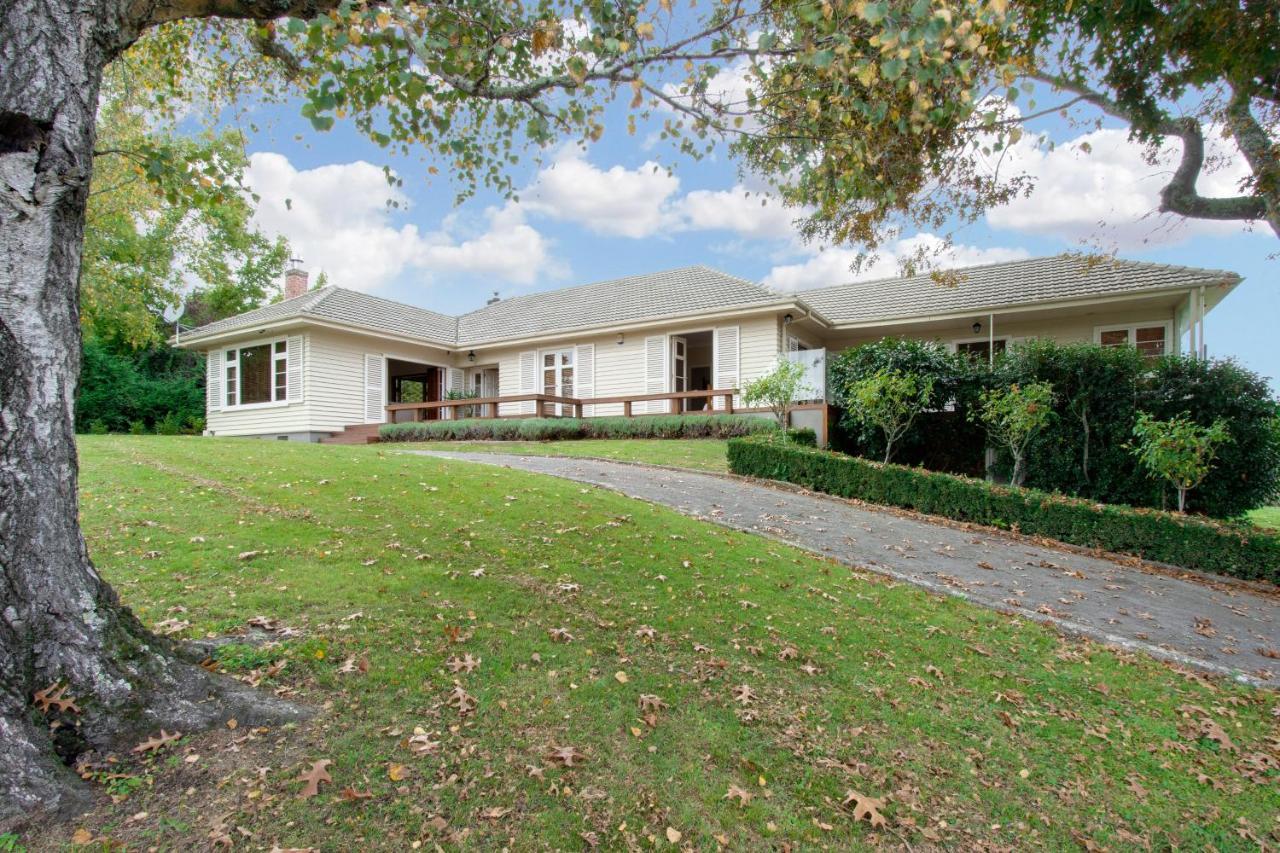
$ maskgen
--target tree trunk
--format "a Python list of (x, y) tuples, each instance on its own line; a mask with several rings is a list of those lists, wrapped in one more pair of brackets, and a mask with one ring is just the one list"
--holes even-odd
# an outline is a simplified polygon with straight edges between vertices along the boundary
[[(79, 528), (73, 406), (80, 365), (78, 289), (84, 214), (92, 162), (96, 105), (103, 66), (137, 36), (125, 26), (122, 8), (109, 0), (6, 0), (0, 7), (0, 768), (0, 830), (51, 809), (67, 809), (87, 802), (87, 789), (65, 765), (83, 752), (117, 750), (162, 727), (188, 732), (236, 716), (245, 723), (298, 715), (296, 709), (180, 659), (173, 645), (148, 633), (93, 569)], [(34, 694), (58, 683), (75, 705), (54, 702), (41, 711)]]

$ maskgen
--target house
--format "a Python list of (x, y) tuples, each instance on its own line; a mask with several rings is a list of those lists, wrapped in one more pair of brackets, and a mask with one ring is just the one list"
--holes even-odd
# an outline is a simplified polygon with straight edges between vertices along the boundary
[[(1242, 280), (1235, 273), (1124, 260), (1063, 255), (961, 269), (940, 281), (929, 275), (860, 282), (785, 294), (705, 267), (696, 266), (497, 300), (461, 316), (452, 316), (334, 286), (308, 291), (305, 271), (288, 271), (285, 300), (184, 333), (179, 345), (207, 353), (207, 434), (311, 441), (338, 436), (361, 441), (386, 421), (465, 416), (612, 415), (743, 409), (738, 388), (771, 370), (779, 357), (810, 359), (817, 400), (796, 418), (810, 421), (823, 406), (823, 354), (888, 336), (936, 340), (985, 360), (1018, 341), (1036, 337), (1135, 346), (1148, 355), (1182, 352), (1205, 354), (1204, 316)], [(478, 398), (461, 409), (455, 399), (466, 393)]]

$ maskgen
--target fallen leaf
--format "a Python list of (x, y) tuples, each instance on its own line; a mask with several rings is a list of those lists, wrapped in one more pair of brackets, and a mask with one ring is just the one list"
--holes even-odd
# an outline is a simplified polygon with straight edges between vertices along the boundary
[(140, 754), (158, 750), (171, 743), (181, 738), (181, 733), (176, 731), (172, 733), (168, 733), (162, 728), (160, 734), (149, 738), (133, 748), (131, 752), (135, 754)]
[(622, 684), (628, 683), (629, 679), (627, 675), (624, 671), (617, 671), (614, 676), (615, 680)]
[(410, 769), (405, 765), (393, 763), (388, 766), (387, 774), (390, 780), (396, 782), (403, 781), (410, 774)]
[(456, 685), (451, 692), (448, 700), (449, 704), (456, 708), (461, 715), (465, 715), (471, 713), (476, 709), (476, 700), (459, 685)]
[(71, 698), (65, 697), (66, 692), (70, 686), (57, 682), (33, 694), (35, 703), (39, 706), (41, 712), (47, 714), (51, 708), (59, 712), (69, 711), (75, 713), (80, 713), (80, 709)]
[(446, 665), (452, 673), (470, 673), (476, 670), (482, 661), (481, 659), (473, 657), (470, 653), (466, 653), (460, 658), (455, 656), (446, 661)]
[(374, 798), (373, 792), (361, 792), (349, 786), (340, 791), (340, 797), (344, 800), (350, 802)]
[(562, 642), (566, 643), (571, 642), (576, 638), (566, 629), (561, 627), (549, 629), (548, 633), (551, 639), (556, 642)]
[(884, 827), (887, 823), (880, 810), (885, 807), (884, 799), (865, 796), (854, 790), (849, 789), (841, 805), (851, 811), (855, 822), (865, 820), (874, 828)]
[(745, 684), (732, 687), (732, 695), (735, 701), (744, 705), (749, 704), (757, 698), (750, 686)]
[(321, 783), (332, 783), (331, 777), (326, 768), (331, 765), (333, 761), (326, 759), (314, 761), (310, 769), (301, 773), (298, 780), (306, 783), (297, 796), (301, 799), (309, 799), (317, 794)]
[(574, 746), (554, 747), (542, 758), (551, 763), (560, 765), (564, 767), (574, 767), (586, 762), (586, 757)]
[(735, 784), (730, 784), (728, 790), (722, 799), (737, 799), (740, 806), (745, 806), (749, 804), (754, 795), (747, 790)]
[(666, 836), (670, 843), (675, 844), (679, 843), (682, 837), (682, 833), (673, 827), (668, 826), (666, 829)]

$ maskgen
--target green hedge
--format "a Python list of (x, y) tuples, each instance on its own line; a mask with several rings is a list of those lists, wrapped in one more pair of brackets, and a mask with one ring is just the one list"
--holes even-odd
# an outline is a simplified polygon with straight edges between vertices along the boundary
[(379, 431), (380, 441), (437, 441), (495, 440), (499, 441), (640, 438), (729, 438), (777, 430), (773, 420), (742, 415), (659, 415), (630, 418), (622, 417), (587, 418), (469, 419), (416, 422), (383, 425)]
[(1189, 568), (1249, 579), (1280, 581), (1280, 538), (1242, 523), (1225, 523), (1194, 516), (1182, 516), (1159, 511), (1104, 504), (1037, 491), (990, 484), (985, 481), (891, 464), (887, 465), (841, 454), (754, 437), (729, 441), (728, 456), (731, 472), (788, 482), (821, 492), (1007, 529), (1087, 547), (1095, 547)]

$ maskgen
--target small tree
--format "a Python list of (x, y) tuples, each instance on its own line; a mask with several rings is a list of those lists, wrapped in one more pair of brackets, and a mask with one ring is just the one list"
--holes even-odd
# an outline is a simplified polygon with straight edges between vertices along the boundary
[(932, 378), (899, 371), (882, 369), (872, 375), (852, 383), (846, 390), (845, 397), (852, 406), (850, 413), (855, 419), (865, 424), (879, 428), (884, 434), (886, 446), (883, 461), (887, 463), (891, 461), (896, 442), (907, 432), (918, 414), (927, 407), (933, 392), (934, 383)]
[(1186, 494), (1204, 481), (1214, 461), (1218, 446), (1232, 440), (1225, 419), (1216, 419), (1210, 427), (1200, 426), (1185, 415), (1166, 420), (1158, 420), (1146, 412), (1140, 412), (1133, 431), (1137, 441), (1130, 449), (1153, 477), (1165, 479), (1178, 491), (1178, 513), (1185, 513)]
[(1053, 387), (1050, 383), (1036, 382), (986, 390), (982, 393), (977, 415), (985, 425), (989, 436), (993, 442), (1009, 451), (1014, 463), (1010, 482), (1016, 486), (1024, 485), (1027, 449), (1032, 439), (1049, 424), (1054, 416), (1052, 409)]
[(762, 403), (770, 409), (778, 420), (779, 428), (785, 432), (788, 425), (791, 404), (803, 393), (813, 393), (805, 378), (805, 368), (803, 364), (780, 357), (774, 369), (769, 373), (745, 384), (742, 390), (742, 396), (747, 405), (754, 405)]

